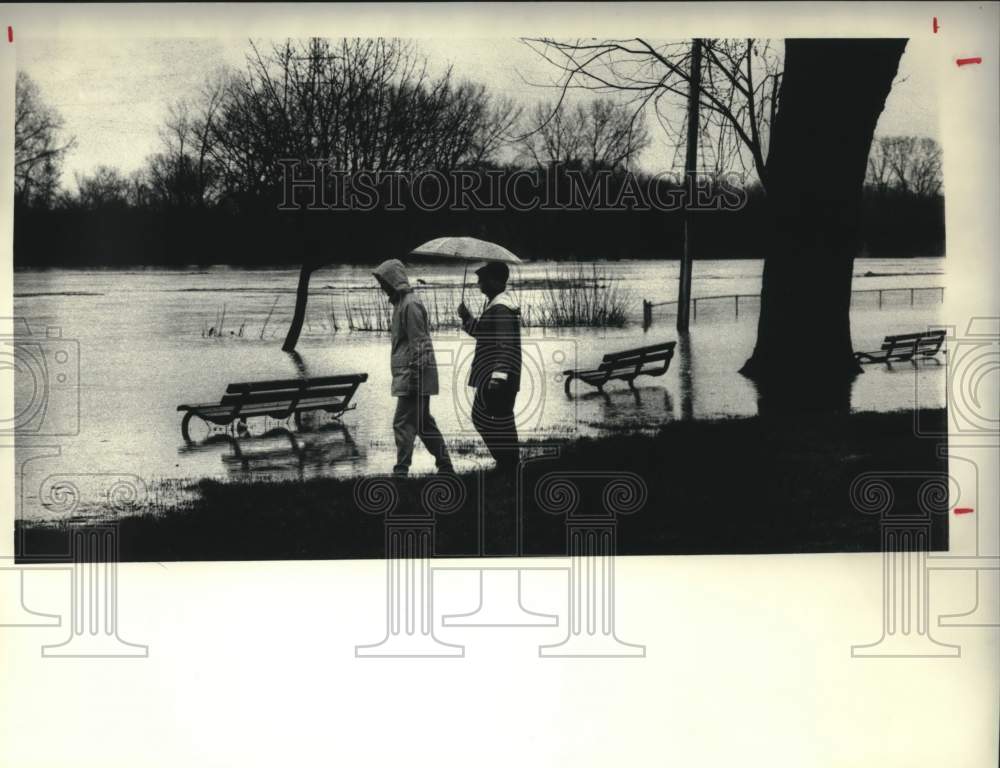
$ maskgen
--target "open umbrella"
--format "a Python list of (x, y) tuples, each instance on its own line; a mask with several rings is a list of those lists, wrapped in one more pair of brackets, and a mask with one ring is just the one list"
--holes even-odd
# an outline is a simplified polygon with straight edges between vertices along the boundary
[(522, 260), (507, 249), (497, 244), (471, 237), (444, 237), (431, 240), (410, 251), (411, 256), (452, 259), (465, 261), (465, 271), (463, 275), (462, 294), (463, 302), (466, 278), (469, 264), (479, 262), (502, 262), (510, 264), (522, 264)]

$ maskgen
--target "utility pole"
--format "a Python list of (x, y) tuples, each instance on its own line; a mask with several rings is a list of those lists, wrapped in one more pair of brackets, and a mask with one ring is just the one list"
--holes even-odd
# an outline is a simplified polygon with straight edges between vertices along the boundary
[(701, 42), (698, 38), (692, 40), (691, 65), (689, 84), (686, 158), (685, 167), (684, 243), (680, 269), (677, 322), (677, 331), (686, 332), (689, 325), (693, 252), (690, 221), (690, 208), (696, 180), (697, 152), (697, 142), (699, 126), (699, 105), (701, 70)]

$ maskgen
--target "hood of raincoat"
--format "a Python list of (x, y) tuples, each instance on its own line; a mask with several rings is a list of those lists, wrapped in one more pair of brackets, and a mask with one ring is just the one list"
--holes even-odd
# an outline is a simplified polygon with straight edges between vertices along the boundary
[(373, 275), (381, 278), (398, 293), (402, 293), (411, 290), (411, 287), (407, 277), (404, 265), (397, 259), (391, 259), (381, 263), (374, 271)]

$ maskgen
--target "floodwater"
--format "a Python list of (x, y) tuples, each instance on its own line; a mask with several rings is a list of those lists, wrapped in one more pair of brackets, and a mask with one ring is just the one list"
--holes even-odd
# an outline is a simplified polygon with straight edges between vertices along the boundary
[[(314, 274), (308, 318), (295, 359), (279, 349), (293, 308), (297, 272), (289, 270), (73, 271), (18, 272), (15, 276), (15, 310), (49, 365), (42, 371), (15, 364), (15, 415), (32, 414), (31, 431), (18, 436), (19, 461), (27, 459), (18, 482), (25, 517), (62, 517), (112, 505), (125, 513), (178, 482), (204, 478), (291, 478), (386, 473), (393, 465), (388, 337), (383, 333), (347, 329), (346, 306), (372, 286), (368, 267), (335, 267)], [(696, 261), (692, 294), (700, 299), (686, 349), (679, 349), (666, 376), (640, 379), (635, 393), (619, 382), (602, 395), (584, 385), (568, 398), (563, 391), (563, 369), (597, 364), (604, 353), (676, 339), (672, 306), (655, 308), (651, 327), (643, 330), (641, 301), (666, 302), (676, 298), (677, 262), (617, 262), (598, 265), (601, 290), (616, 290), (626, 299), (629, 321), (623, 328), (525, 328), (522, 390), (517, 405), (519, 430), (525, 439), (595, 435), (617, 430), (652, 429), (669, 420), (755, 415), (758, 397), (753, 386), (736, 372), (754, 347), (757, 303), (755, 299), (707, 298), (760, 293), (761, 261)], [(310, 376), (363, 372), (369, 373), (342, 425), (308, 418), (300, 430), (282, 422), (251, 421), (248, 435), (193, 429), (196, 444), (188, 446), (181, 437), (178, 404), (216, 402), (230, 382), (297, 377), (303, 370)], [(943, 259), (857, 260), (851, 323), (856, 350), (877, 349), (884, 334), (917, 331), (940, 322), (940, 292), (944, 279)], [(459, 471), (491, 463), (470, 422), (471, 391), (464, 385), (474, 343), (454, 328), (442, 328), (433, 335), (443, 391), (431, 401), (433, 412), (452, 449)], [(944, 405), (944, 366), (933, 362), (894, 367), (869, 366), (852, 387), (851, 402), (854, 411), (883, 411)], [(462, 270), (438, 265), (413, 267), (410, 278), (442, 304), (458, 299)], [(522, 307), (539, 307), (542, 279), (578, 266), (535, 263), (517, 268), (514, 277)], [(432, 458), (418, 445), (412, 472), (433, 471)], [(55, 492), (66, 477), (81, 497), (68, 500)], [(44, 413), (36, 410), (41, 379), (48, 394)], [(476, 310), (483, 299), (471, 286), (465, 300)], [(859, 291), (899, 288), (882, 295)]]

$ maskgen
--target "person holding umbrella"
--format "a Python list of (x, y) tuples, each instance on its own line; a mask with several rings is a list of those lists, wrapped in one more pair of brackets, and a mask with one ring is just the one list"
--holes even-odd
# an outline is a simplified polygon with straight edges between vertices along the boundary
[(398, 398), (393, 424), (397, 455), (393, 475), (404, 477), (409, 473), (415, 439), (418, 434), (425, 446), (435, 458), (439, 473), (453, 473), (454, 469), (443, 437), (430, 411), (430, 396), (438, 394), (439, 388), (436, 361), (429, 333), (427, 311), (410, 286), (403, 264), (395, 258), (381, 263), (372, 274), (393, 305), (391, 321), (391, 364), (392, 378), (391, 393)]
[(465, 332), (477, 340), (468, 385), (475, 388), (472, 416), (473, 423), (503, 474), (510, 475), (516, 471), (520, 457), (514, 412), (514, 406), (520, 386), (522, 358), (520, 328), (520, 310), (512, 294), (506, 291), (509, 269), (503, 261), (490, 261), (475, 271), (480, 289), (488, 300), (480, 317), (476, 320), (462, 300), (457, 310)]

